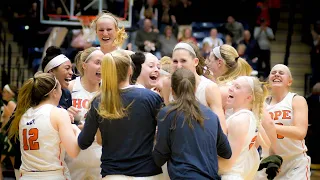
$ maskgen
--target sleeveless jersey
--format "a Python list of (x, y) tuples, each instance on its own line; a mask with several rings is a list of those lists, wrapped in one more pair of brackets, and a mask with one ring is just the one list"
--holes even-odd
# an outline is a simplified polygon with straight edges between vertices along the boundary
[[(292, 126), (293, 124), (293, 112), (292, 103), (293, 99), (296, 94), (294, 93), (289, 92), (282, 101), (274, 105), (267, 105), (267, 109), (271, 117), (274, 121), (275, 124), (287, 126)], [(294, 156), (303, 153), (307, 151), (307, 148), (305, 144), (305, 140), (296, 140), (281, 136), (282, 135), (277, 135), (277, 150), (276, 154), (281, 156), (284, 159), (286, 159), (290, 157), (290, 156)]]
[[(206, 106), (208, 106), (208, 104), (206, 98), (206, 88), (209, 84), (213, 83), (212, 81), (203, 76), (200, 76), (200, 81), (199, 85), (198, 85), (196, 90), (195, 95), (198, 101), (202, 104)], [(172, 95), (172, 93), (170, 93), (169, 100), (170, 102), (174, 101), (174, 99)]]
[(87, 111), (88, 111), (88, 107), (89, 103), (94, 96), (95, 96), (97, 92), (93, 92), (91, 93), (85, 90), (82, 85), (80, 81), (80, 77), (77, 77), (75, 80), (74, 86), (73, 87), (71, 97), (72, 95), (72, 103), (73, 107), (78, 108), (80, 111), (76, 117), (75, 118), (76, 121), (80, 121), (83, 123), (84, 123)]
[(250, 122), (247, 136), (245, 142), (245, 143), (239, 157), (238, 158), (235, 163), (229, 171), (225, 172), (224, 173), (221, 169), (222, 175), (239, 175), (245, 179), (253, 179), (258, 169), (260, 161), (259, 155), (257, 150), (255, 146), (255, 142), (258, 134), (257, 123), (256, 117), (255, 116), (251, 111), (243, 109), (233, 114), (226, 120), (227, 126), (232, 122), (234, 117), (242, 113), (244, 113), (248, 114), (250, 118)]
[(25, 112), (20, 121), (19, 126), (19, 134), (21, 154), (22, 163), (20, 169), (21, 173), (28, 172), (40, 172), (57, 171), (66, 172), (64, 158), (65, 151), (61, 143), (58, 131), (54, 129), (51, 123), (50, 118), (51, 111), (55, 106), (48, 104), (42, 106), (35, 109), (34, 108), (30, 108)]

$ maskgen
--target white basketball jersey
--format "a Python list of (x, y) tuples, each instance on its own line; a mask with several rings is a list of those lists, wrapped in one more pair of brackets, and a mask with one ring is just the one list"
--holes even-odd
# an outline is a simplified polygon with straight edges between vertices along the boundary
[[(275, 124), (287, 126), (292, 126), (293, 124), (293, 112), (292, 103), (293, 99), (296, 94), (294, 93), (289, 92), (282, 101), (274, 105), (268, 105), (267, 108), (268, 111)], [(277, 135), (277, 150), (276, 154), (281, 156), (282, 158), (286, 159), (290, 157), (291, 156), (297, 155), (307, 151), (307, 148), (305, 144), (305, 140), (296, 140), (281, 136), (282, 135)]]
[(93, 92), (91, 93), (85, 90), (82, 85), (80, 81), (80, 77), (77, 77), (75, 80), (74, 86), (73, 87), (71, 97), (72, 95), (72, 103), (73, 107), (78, 108), (80, 111), (76, 117), (75, 118), (76, 120), (80, 120), (83, 124), (84, 123), (86, 115), (86, 114), (88, 111), (88, 107), (89, 103), (96, 94), (98, 92)]
[(27, 172), (40, 172), (57, 171), (61, 170), (62, 173), (67, 171), (65, 166), (64, 157), (65, 151), (61, 143), (58, 131), (54, 129), (51, 123), (50, 119), (50, 115), (51, 111), (55, 106), (48, 104), (42, 106), (35, 109), (30, 107), (24, 114), (21, 119), (19, 125), (19, 133), (21, 154), (22, 164), (20, 170), (22, 173)]
[(239, 157), (238, 158), (235, 163), (229, 171), (225, 172), (224, 173), (221, 169), (222, 175), (239, 175), (245, 179), (253, 179), (258, 169), (260, 161), (259, 154), (256, 148), (255, 147), (255, 143), (258, 133), (257, 125), (257, 121), (255, 116), (251, 111), (243, 109), (233, 114), (226, 120), (227, 126), (232, 122), (234, 117), (242, 113), (244, 113), (248, 114), (250, 118), (250, 122), (247, 136), (245, 142), (245, 143)]
[[(199, 85), (198, 85), (196, 90), (195, 95), (198, 101), (202, 104), (206, 106), (208, 106), (208, 104), (206, 98), (206, 88), (209, 84), (213, 83), (212, 81), (203, 76), (200, 76), (200, 81)], [(170, 93), (169, 100), (170, 102), (174, 101), (172, 94), (173, 93)]]

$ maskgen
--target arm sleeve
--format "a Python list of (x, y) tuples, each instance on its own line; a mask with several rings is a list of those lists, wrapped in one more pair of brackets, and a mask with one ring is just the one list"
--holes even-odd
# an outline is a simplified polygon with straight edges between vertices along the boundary
[(156, 165), (160, 167), (168, 161), (171, 155), (170, 144), (169, 128), (168, 124), (170, 124), (168, 118), (165, 119), (167, 120), (162, 120), (165, 114), (165, 112), (166, 111), (162, 110), (159, 112), (158, 121), (158, 131), (156, 140), (156, 144), (153, 153), (153, 158)]
[(256, 27), (254, 30), (254, 38), (257, 40), (259, 37), (261, 30), (259, 27)]
[(271, 28), (267, 28), (266, 33), (269, 39), (274, 39), (274, 36), (273, 32)]
[(94, 140), (99, 124), (98, 119), (100, 119), (100, 118), (97, 113), (96, 106), (97, 108), (97, 100), (95, 99), (92, 103), (92, 104), (89, 111), (88, 111), (86, 119), (83, 130), (81, 132), (78, 137), (78, 143), (79, 147), (83, 150), (88, 148), (89, 147), (90, 147)]
[(218, 127), (217, 138), (217, 154), (221, 157), (227, 159), (231, 158), (232, 152), (229, 142), (226, 135), (223, 132), (221, 128), (220, 122), (218, 118), (219, 117), (215, 117), (217, 118)]

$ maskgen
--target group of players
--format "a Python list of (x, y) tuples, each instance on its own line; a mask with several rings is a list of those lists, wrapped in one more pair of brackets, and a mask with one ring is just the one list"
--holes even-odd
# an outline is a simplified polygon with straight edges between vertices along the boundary
[(117, 18), (108, 13), (101, 13), (92, 23), (92, 29), (99, 39), (100, 47), (92, 47), (78, 53), (75, 59), (79, 76), (73, 80), (72, 62), (55, 47), (48, 47), (42, 65), (43, 73), (38, 73), (26, 81), (19, 92), (17, 106), (9, 130), (9, 137), (12, 141), (19, 140), (22, 161), (17, 178), (54, 180), (63, 179), (185, 179), (267, 179), (267, 173), (258, 170), (261, 159), (274, 154), (281, 156), (283, 163), (276, 179), (310, 179), (310, 159), (306, 154), (307, 149), (304, 142), (308, 126), (308, 108), (304, 98), (289, 91), (293, 80), (289, 68), (280, 64), (273, 66), (267, 84), (260, 82), (258, 78), (250, 76), (252, 70), (249, 64), (241, 58), (233, 47), (225, 45), (214, 48), (206, 60), (201, 56), (197, 47), (187, 42), (178, 43), (173, 50), (171, 60), (159, 60), (152, 53), (132, 52), (119, 48), (127, 36), (125, 30), (119, 27)]

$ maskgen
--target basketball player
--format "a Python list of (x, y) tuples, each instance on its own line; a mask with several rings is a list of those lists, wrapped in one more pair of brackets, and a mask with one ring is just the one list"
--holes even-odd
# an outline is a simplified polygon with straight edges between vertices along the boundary
[[(180, 68), (185, 68), (191, 70), (195, 74), (196, 80), (196, 94), (197, 100), (206, 106), (210, 107), (218, 116), (220, 120), (221, 126), (224, 132), (227, 132), (225, 121), (224, 114), (222, 107), (220, 90), (216, 84), (203, 76), (203, 69), (205, 62), (199, 51), (197, 47), (190, 43), (181, 42), (177, 44), (173, 50), (172, 60), (173, 62), (172, 67), (174, 71)], [(171, 86), (171, 81), (168, 77), (168, 79), (163, 81), (163, 87), (161, 93), (164, 99), (165, 105), (169, 104), (169, 101), (172, 101), (173, 99), (170, 88)]]
[(137, 52), (135, 53), (130, 56), (135, 67), (134, 66), (134, 71), (132, 77), (132, 81), (139, 87), (150, 89), (156, 87), (160, 77), (160, 63), (157, 57), (150, 53), (147, 53)]
[(68, 113), (66, 110), (57, 107), (62, 93), (60, 84), (53, 74), (46, 73), (36, 74), (34, 77), (27, 80), (22, 87), (19, 96), (15, 116), (9, 131), (9, 138), (20, 139), (20, 144), (22, 164), (20, 168), (21, 180), (42, 179), (47, 180), (70, 179), (67, 169), (64, 162), (64, 154), (65, 150), (71, 157), (76, 157), (80, 150), (77, 144), (77, 135), (81, 132), (76, 126), (72, 126)]
[[(109, 53), (120, 48), (124, 42), (127, 37), (128, 37), (126, 32), (125, 31), (124, 27), (120, 28), (118, 22), (119, 24), (118, 18), (113, 15), (114, 14), (108, 13), (104, 13), (99, 14), (96, 18), (91, 24), (91, 31), (97, 35), (101, 50), (104, 54)], [(124, 51), (127, 52), (130, 56), (133, 52), (131, 51)]]
[[(308, 107), (305, 98), (289, 91), (293, 81), (291, 73), (288, 67), (281, 64), (277, 64), (272, 69), (269, 76), (269, 81), (271, 88), (272, 95), (267, 101), (268, 104), (267, 109), (276, 126), (277, 140), (277, 148), (275, 153), (283, 158), (283, 163), (280, 171), (275, 179), (310, 179), (310, 157), (306, 153), (307, 149), (304, 138), (305, 138), (308, 128)], [(263, 172), (259, 172), (259, 175), (263, 174), (264, 178), (267, 175)], [(262, 152), (265, 152), (264, 148)], [(267, 158), (267, 155), (263, 156)]]
[(146, 88), (137, 88), (129, 83), (133, 72), (132, 67), (132, 62), (130, 56), (123, 50), (117, 50), (106, 54), (102, 60), (101, 73), (102, 82), (101, 87), (101, 93), (97, 97), (93, 99), (92, 103), (87, 115), (84, 127), (79, 136), (78, 141), (79, 146), (82, 150), (88, 148), (94, 140), (98, 128), (101, 132), (102, 140), (101, 174), (104, 179), (138, 179), (142, 177), (145, 179), (159, 179), (162, 173), (161, 168), (157, 167), (153, 160), (152, 155), (153, 144), (156, 126), (156, 114), (162, 103), (161, 97), (157, 94)]
[(67, 88), (68, 88), (69, 83), (71, 80), (73, 74), (71, 61), (64, 55), (62, 53), (59, 47), (51, 46), (46, 50), (46, 55), (43, 60), (42, 64), (43, 72), (48, 73), (52, 73), (57, 79), (61, 85), (62, 90), (62, 94), (61, 98), (59, 102), (59, 107), (66, 109), (67, 109), (72, 106), (72, 101), (71, 94)]
[[(232, 109), (227, 109), (226, 106), (227, 99), (229, 95), (229, 90), (231, 83), (231, 81), (235, 79), (240, 76), (250, 76), (252, 71), (251, 67), (244, 58), (239, 57), (238, 52), (231, 46), (226, 44), (221, 46), (215, 47), (210, 54), (210, 55), (206, 62), (207, 62), (208, 72), (213, 72), (213, 78), (217, 83), (219, 87), (221, 93), (222, 99), (222, 103), (223, 107), (226, 117), (230, 116), (233, 112), (232, 113)], [(272, 149), (276, 148), (275, 143), (276, 145), (276, 137), (275, 128), (273, 123), (271, 119), (265, 110), (263, 117), (262, 123), (261, 123), (266, 132), (268, 136), (269, 140), (265, 139), (264, 141), (271, 141)]]
[[(69, 83), (69, 89), (72, 93), (72, 97), (73, 105), (68, 110), (69, 113), (73, 114), (76, 122), (79, 122), (80, 126), (83, 126), (89, 106), (89, 103), (99, 90), (100, 86), (101, 78), (101, 62), (104, 55), (101, 50), (95, 47), (92, 47), (78, 53), (75, 59), (77, 68), (80, 73), (80, 77), (78, 77), (74, 80)], [(101, 179), (100, 172), (100, 166), (101, 162), (100, 160), (102, 151), (101, 146), (94, 142), (87, 150), (81, 151), (77, 158), (73, 159), (68, 157), (66, 161), (72, 178), (73, 179)]]
[(261, 132), (258, 131), (260, 125), (260, 121), (264, 108), (264, 102), (267, 95), (267, 88), (261, 84), (256, 77), (245, 76), (241, 76), (232, 82), (232, 84), (229, 89), (229, 95), (227, 101), (227, 106), (233, 109), (233, 114), (227, 118), (228, 138), (232, 151), (232, 157), (228, 160), (219, 158), (219, 170), (222, 176), (222, 180), (230, 180), (253, 179), (258, 169), (260, 161), (260, 157), (255, 145), (257, 138)]
[(220, 179), (218, 172), (218, 164), (217, 155), (224, 158), (230, 158), (232, 153), (226, 136), (222, 130), (217, 115), (208, 108), (196, 100), (195, 92), (196, 88), (196, 79), (194, 73), (187, 69), (178, 69), (173, 74), (171, 78), (172, 90), (175, 100), (164, 108), (160, 110), (158, 117), (158, 129), (157, 140), (153, 155), (155, 161), (158, 166), (162, 166), (166, 162), (168, 162), (168, 171), (171, 179)]

